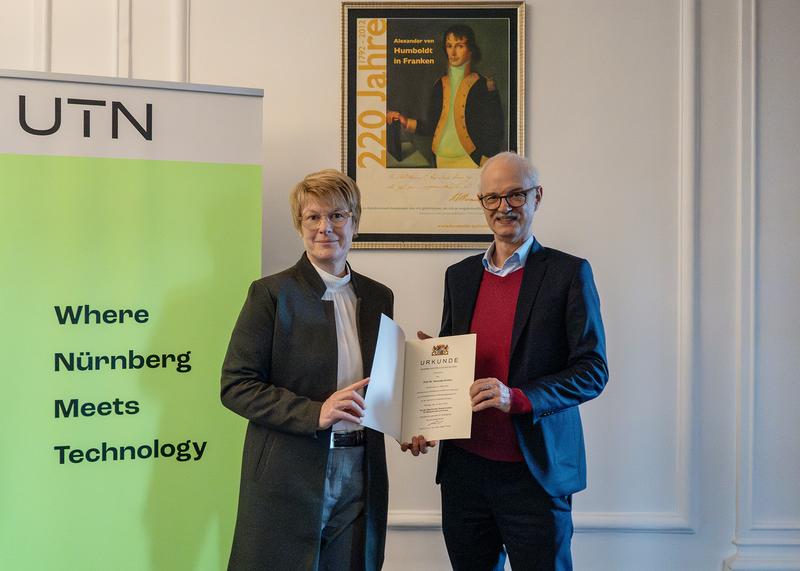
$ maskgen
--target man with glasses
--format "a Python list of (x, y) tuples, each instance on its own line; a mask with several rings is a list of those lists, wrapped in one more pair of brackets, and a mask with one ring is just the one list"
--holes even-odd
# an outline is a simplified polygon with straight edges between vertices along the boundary
[[(585, 451), (578, 405), (600, 395), (608, 378), (604, 333), (599, 300), (588, 261), (542, 246), (532, 235), (532, 221), (544, 195), (536, 171), (527, 160), (509, 151), (490, 158), (482, 168), (479, 198), (494, 241), (485, 253), (461, 261), (447, 269), (441, 336), (477, 333), (476, 378), (470, 389), (473, 414), (471, 439), (445, 441), (440, 452), (437, 482), (441, 484), (444, 538), (455, 571), (502, 569), (507, 552), (513, 570), (572, 570), (570, 543), (572, 535), (571, 496), (586, 487)], [(403, 446), (416, 455), (433, 444), (419, 436)]]

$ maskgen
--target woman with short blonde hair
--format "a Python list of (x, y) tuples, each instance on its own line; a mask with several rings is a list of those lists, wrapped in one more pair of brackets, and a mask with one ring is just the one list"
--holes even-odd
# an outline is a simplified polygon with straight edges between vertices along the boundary
[(393, 315), (393, 293), (386, 287), (352, 270), (346, 260), (361, 216), (360, 193), (354, 180), (332, 169), (309, 174), (289, 194), (293, 222), (302, 239), (305, 251), (294, 267), (253, 282), (231, 338), (222, 373), (221, 394), (223, 404), (249, 421), (244, 445), (238, 513), (229, 570), (378, 570), (383, 564), (388, 496), (388, 487), (383, 435), (361, 426), (365, 405), (363, 396), (372, 363), (381, 314)]

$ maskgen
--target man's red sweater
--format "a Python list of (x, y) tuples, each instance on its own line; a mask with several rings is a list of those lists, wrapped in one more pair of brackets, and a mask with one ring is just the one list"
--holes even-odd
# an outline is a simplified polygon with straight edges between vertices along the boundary
[[(475, 379), (493, 377), (507, 385), (509, 368), (512, 330), (524, 268), (503, 277), (484, 271), (469, 331), (477, 334), (477, 345)], [(512, 422), (512, 414), (522, 414), (531, 412), (532, 406), (520, 389), (514, 388), (512, 392), (511, 414), (503, 412), (496, 408), (490, 408), (473, 414), (471, 438), (454, 440), (453, 443), (470, 452), (491, 460), (514, 462), (524, 461)]]

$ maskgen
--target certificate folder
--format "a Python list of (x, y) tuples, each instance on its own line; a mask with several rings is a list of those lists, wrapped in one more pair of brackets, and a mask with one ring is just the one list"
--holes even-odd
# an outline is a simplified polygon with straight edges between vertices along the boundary
[(400, 327), (389, 317), (382, 315), (378, 339), (366, 396), (366, 407), (362, 424), (392, 437), (399, 442), (410, 442), (413, 435), (422, 435), (428, 440), (470, 438), (472, 414), (469, 388), (474, 380), (476, 335), (472, 334), (419, 340), (408, 340)]

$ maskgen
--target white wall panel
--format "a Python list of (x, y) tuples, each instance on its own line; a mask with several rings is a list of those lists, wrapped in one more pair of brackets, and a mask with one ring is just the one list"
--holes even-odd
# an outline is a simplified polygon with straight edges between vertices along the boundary
[(726, 561), (726, 568), (736, 570), (800, 570), (800, 434), (796, 427), (796, 404), (800, 395), (795, 373), (800, 362), (795, 346), (800, 334), (796, 289), (791, 285), (800, 279), (800, 267), (793, 247), (800, 237), (796, 224), (800, 216), (797, 153), (800, 148), (800, 102), (800, 74), (797, 64), (800, 48), (796, 31), (800, 26), (800, 4), (777, 0), (741, 0), (741, 73), (740, 308), (739, 342), (740, 346), (738, 448), (736, 554)]
[(131, 76), (136, 78), (181, 81), (188, 81), (188, 34), (189, 0), (131, 0), (130, 13), (130, 38)]
[(730, 541), (733, 536), (736, 510), (735, 495), (736, 360), (737, 350), (735, 342), (737, 300), (735, 282), (737, 259), (736, 242), (738, 150), (735, 144), (738, 132), (738, 7), (728, 0), (701, 0), (700, 5), (701, 56), (700, 67), (700, 152), (698, 216), (698, 273), (699, 289), (697, 358), (698, 370), (696, 389), (693, 393), (695, 416), (693, 447), (697, 452), (696, 469), (692, 480), (697, 514), (697, 534), (673, 553), (664, 555), (666, 560), (677, 563), (676, 569), (719, 569), (719, 562), (735, 550)]
[(52, 0), (52, 56), (51, 71), (66, 73), (113, 76), (117, 76), (118, 54), (118, 5), (116, 1), (100, 0)]
[(583, 407), (589, 456), (590, 489), (576, 498), (576, 511), (605, 514), (646, 512), (671, 513), (678, 511), (680, 480), (688, 475), (676, 471), (679, 424), (679, 294), (683, 268), (679, 267), (681, 225), (679, 164), (682, 142), (680, 128), (680, 2), (616, 2), (597, 3), (545, 2), (534, 4), (529, 14), (532, 37), (530, 82), (532, 155), (541, 168), (545, 192), (536, 235), (545, 243), (587, 256), (593, 264), (600, 289), (609, 342), (611, 381), (599, 400)]
[(797, 39), (800, 28), (800, 1), (763, 0), (757, 3), (758, 40), (757, 131), (756, 229), (755, 376), (756, 381), (753, 474), (753, 523), (794, 527), (800, 536), (800, 430), (796, 408), (800, 402), (800, 351), (797, 346), (800, 341), (800, 259), (797, 249), (800, 244), (800, 151), (800, 45)]
[(0, 24), (0, 69), (17, 69), (39, 71), (49, 71), (50, 61), (50, 26), (51, 4), (50, 0), (34, 0), (23, 2), (16, 0), (0, 0), (0, 12), (3, 24)]

